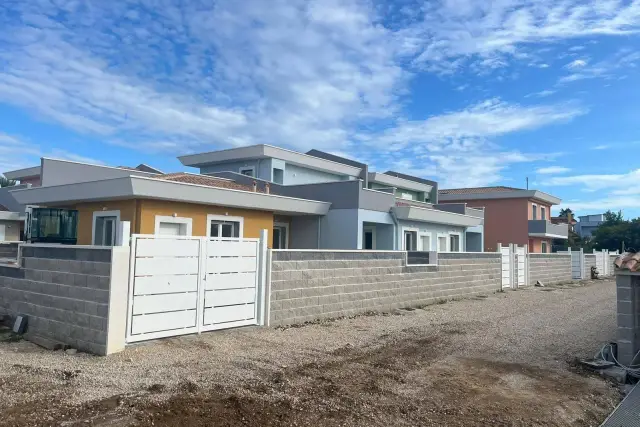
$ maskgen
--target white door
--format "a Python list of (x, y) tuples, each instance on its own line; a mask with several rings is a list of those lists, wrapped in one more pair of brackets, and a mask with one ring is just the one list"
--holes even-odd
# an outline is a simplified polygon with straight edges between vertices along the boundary
[(419, 250), (424, 251), (431, 251), (431, 236), (427, 235), (420, 235), (420, 242), (421, 248), (420, 246)]
[(97, 216), (95, 220), (95, 230), (94, 245), (103, 246), (114, 246), (116, 241), (117, 223), (117, 216)]
[(161, 235), (172, 236), (181, 236), (186, 235), (186, 228), (184, 224), (163, 222), (160, 222), (159, 227), (159, 233), (157, 233)]
[(583, 269), (583, 264), (582, 262), (583, 258), (583, 251), (572, 251), (571, 254), (572, 278), (572, 279), (577, 280), (582, 279)]
[(447, 237), (445, 236), (439, 236), (437, 242), (438, 242), (437, 249), (438, 252), (447, 252)]
[(4, 224), (0, 224), (0, 242), (5, 241), (6, 236), (5, 231), (5, 226)]
[(516, 276), (517, 278), (517, 285), (518, 287), (526, 285), (526, 258), (525, 247), (524, 246), (520, 247), (516, 247), (516, 262), (515, 264), (517, 272)]

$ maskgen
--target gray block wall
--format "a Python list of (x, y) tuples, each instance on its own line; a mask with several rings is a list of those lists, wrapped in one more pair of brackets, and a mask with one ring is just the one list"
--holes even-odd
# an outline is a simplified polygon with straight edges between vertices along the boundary
[(18, 252), (18, 243), (0, 243), (0, 259), (4, 258), (15, 259), (17, 258)]
[(571, 262), (571, 256), (568, 254), (545, 254), (531, 253), (529, 256), (529, 282), (534, 285), (538, 280), (545, 285), (563, 283), (572, 281)]
[(615, 275), (615, 259), (616, 259), (618, 255), (609, 255), (609, 275), (611, 275), (611, 276)]
[(584, 263), (583, 278), (587, 280), (591, 279), (591, 267), (596, 266), (596, 255), (594, 254), (584, 254)]
[(72, 246), (44, 247), (32, 247), (25, 245), (22, 249), (22, 268), (0, 267), (0, 313), (12, 316), (23, 314), (28, 316), (28, 325), (26, 337), (36, 341), (40, 338), (68, 345), (83, 351), (99, 354), (106, 354), (111, 263), (112, 252), (110, 248), (81, 248)]
[(501, 289), (501, 274), (500, 255), (496, 253), (439, 253), (438, 266), (406, 266), (405, 252), (315, 252), (273, 251), (271, 268), (270, 325), (294, 324), (319, 319), (354, 315), (372, 311), (386, 312), (399, 308), (424, 306), (445, 299), (492, 293)]
[(617, 299), (617, 322), (618, 326), (617, 331), (618, 359), (621, 364), (628, 366), (633, 363), (637, 365), (640, 361), (640, 356), (633, 361), (634, 357), (640, 350), (640, 277), (639, 273), (633, 273), (626, 271), (616, 273)]

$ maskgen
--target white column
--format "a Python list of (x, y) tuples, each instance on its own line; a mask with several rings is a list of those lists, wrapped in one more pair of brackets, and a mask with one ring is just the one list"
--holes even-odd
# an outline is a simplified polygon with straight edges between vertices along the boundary
[(270, 274), (268, 274), (268, 270), (270, 270), (268, 263), (269, 251), (267, 244), (268, 240), (268, 230), (264, 229), (260, 231), (260, 238), (258, 251), (259, 267), (259, 280), (257, 296), (258, 297), (257, 316), (257, 321), (259, 325), (269, 325), (269, 314), (267, 310), (267, 298), (269, 298), (270, 288)]

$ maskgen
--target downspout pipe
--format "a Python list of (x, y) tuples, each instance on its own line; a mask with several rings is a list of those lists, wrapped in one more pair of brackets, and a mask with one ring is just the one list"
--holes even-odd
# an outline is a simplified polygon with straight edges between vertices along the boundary
[(394, 223), (394, 241), (393, 250), (399, 250), (398, 246), (399, 238), (399, 222), (393, 209), (392, 207), (389, 212), (391, 216)]

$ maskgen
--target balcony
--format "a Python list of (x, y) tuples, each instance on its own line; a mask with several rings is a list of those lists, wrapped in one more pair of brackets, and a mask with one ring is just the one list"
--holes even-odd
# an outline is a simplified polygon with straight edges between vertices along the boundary
[(480, 218), (484, 218), (484, 208), (473, 208), (467, 207), (466, 203), (449, 203), (445, 204), (439, 204), (435, 205), (435, 208), (440, 210), (472, 216)]
[(557, 239), (568, 239), (568, 224), (554, 224), (549, 221), (545, 220), (528, 220), (528, 233), (530, 237), (556, 238)]

